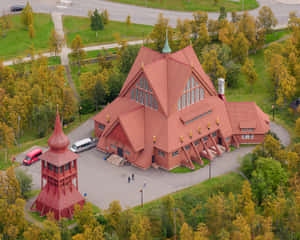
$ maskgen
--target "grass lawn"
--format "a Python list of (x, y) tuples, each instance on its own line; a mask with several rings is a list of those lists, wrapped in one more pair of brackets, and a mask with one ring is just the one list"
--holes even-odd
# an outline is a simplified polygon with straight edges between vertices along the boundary
[(291, 31), (287, 29), (285, 29), (278, 31), (273, 31), (275, 32), (266, 35), (265, 43), (267, 44), (280, 39), (285, 36), (290, 34), (291, 32)]
[[(217, 193), (222, 192), (225, 194), (232, 192), (234, 194), (240, 193), (241, 191), (244, 179), (240, 175), (236, 173), (229, 173), (203, 182), (184, 189), (170, 194), (174, 198), (175, 202), (175, 206), (180, 209), (185, 215), (185, 219), (189, 224), (189, 217), (191, 210), (197, 206), (200, 203), (202, 207), (210, 196)], [(160, 207), (162, 202), (162, 198), (146, 203), (142, 209), (139, 205), (133, 209), (136, 213), (140, 213), (146, 215), (150, 214)]]
[(23, 56), (27, 55), (26, 52), (33, 44), (36, 51), (43, 50), (47, 50), (48, 46), (48, 39), (52, 29), (53, 29), (53, 23), (49, 14), (34, 14), (34, 21), (35, 37), (31, 40), (28, 33), (28, 30), (21, 24), (20, 15), (12, 15), (8, 17), (11, 19), (12, 25), (12, 29), (8, 30), (5, 37), (0, 37), (0, 59), (9, 59), (14, 58), (18, 56)]
[(149, 34), (152, 30), (152, 26), (136, 24), (132, 24), (128, 27), (125, 23), (121, 22), (111, 21), (105, 26), (104, 30), (98, 32), (98, 37), (96, 37), (96, 33), (90, 29), (90, 22), (89, 18), (68, 16), (64, 16), (63, 19), (64, 30), (66, 34), (68, 46), (70, 46), (72, 41), (77, 34), (81, 36), (84, 45), (94, 45), (98, 43), (102, 43), (117, 42), (113, 34), (119, 33), (122, 39), (132, 40), (135, 39), (141, 39)]
[(201, 168), (205, 167), (209, 162), (209, 160), (204, 158), (202, 158), (202, 159), (204, 163), (204, 164), (202, 167), (200, 164), (193, 162), (193, 163), (195, 167), (195, 169), (193, 170), (186, 167), (182, 166), (177, 167), (171, 170), (170, 172), (175, 173), (186, 173), (195, 171), (200, 169)]
[[(78, 65), (76, 65), (70, 64), (72, 78), (74, 82), (77, 92), (80, 93), (80, 76), (78, 74)], [(82, 74), (88, 72), (90, 72), (97, 71), (99, 67), (98, 68), (98, 63), (91, 63), (93, 64), (88, 64), (82, 65), (80, 69), (81, 73)]]
[[(8, 168), (8, 167), (12, 165), (11, 159), (12, 157), (13, 156), (25, 151), (33, 146), (47, 146), (47, 143), (48, 139), (52, 133), (52, 131), (51, 130), (47, 136), (42, 138), (38, 138), (36, 137), (37, 133), (29, 130), (25, 131), (23, 136), (20, 138), (21, 146), (14, 146), (9, 149), (8, 150), (8, 161), (5, 161), (5, 154), (4, 150), (0, 152), (0, 170), (4, 170)], [(67, 134), (72, 130), (79, 126), (79, 125), (87, 120), (96, 114), (95, 112), (89, 114), (81, 115), (81, 121), (79, 121), (79, 117), (77, 115), (72, 123), (68, 124), (68, 127), (64, 129), (65, 134)], [(15, 163), (16, 166), (19, 163)]]
[[(218, 12), (221, 6), (224, 6), (228, 12), (231, 11), (236, 10), (238, 11), (243, 10), (243, 0), (238, 1), (226, 0), (218, 0), (216, 6), (213, 0), (188, 0), (190, 1), (184, 0), (108, 0), (114, 2), (119, 2), (128, 4), (139, 5), (154, 8), (166, 9), (180, 11), (193, 11), (200, 10), (205, 11)], [(259, 5), (256, 0), (244, 0), (244, 10), (257, 8)]]

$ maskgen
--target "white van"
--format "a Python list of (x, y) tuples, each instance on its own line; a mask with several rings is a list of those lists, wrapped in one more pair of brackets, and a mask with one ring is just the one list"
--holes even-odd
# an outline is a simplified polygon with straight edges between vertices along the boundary
[(97, 144), (97, 139), (90, 138), (87, 138), (83, 139), (74, 143), (71, 147), (70, 150), (73, 152), (78, 153), (92, 148), (96, 146)]

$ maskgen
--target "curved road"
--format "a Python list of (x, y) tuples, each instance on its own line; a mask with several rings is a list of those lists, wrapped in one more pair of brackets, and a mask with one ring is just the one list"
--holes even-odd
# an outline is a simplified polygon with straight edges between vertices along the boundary
[[(182, 12), (165, 10), (148, 8), (131, 5), (116, 3), (103, 0), (72, 0), (72, 6), (64, 6), (58, 5), (56, 0), (29, 0), (29, 1), (33, 7), (34, 11), (38, 12), (49, 13), (56, 11), (60, 12), (66, 15), (81, 16), (87, 16), (89, 10), (97, 8), (101, 10), (107, 9), (112, 20), (120, 21), (124, 21), (128, 15), (131, 15), (132, 22), (142, 24), (151, 25), (155, 24), (159, 13), (163, 13), (165, 17), (169, 17), (171, 26), (175, 27), (178, 18), (185, 19), (185, 18), (192, 19), (192, 12)], [(260, 6), (269, 6), (273, 11), (278, 21), (278, 26), (285, 26), (288, 22), (289, 12), (294, 11), (300, 12), (300, 4), (287, 4), (274, 0), (258, 0)], [(20, 0), (1, 0), (0, 7), (0, 12), (7, 11), (11, 5), (20, 3)], [(210, 19), (217, 19), (219, 13), (208, 13)], [(252, 15), (257, 16), (260, 8), (250, 11)], [(292, 0), (295, 1), (300, 1), (296, 0)]]

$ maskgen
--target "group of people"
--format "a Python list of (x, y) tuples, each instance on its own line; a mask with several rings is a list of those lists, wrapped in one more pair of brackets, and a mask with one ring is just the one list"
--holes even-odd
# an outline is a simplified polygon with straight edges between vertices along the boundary
[(128, 178), (128, 183), (131, 183), (129, 182), (134, 181), (134, 178), (135, 176), (133, 172), (130, 177), (129, 175)]

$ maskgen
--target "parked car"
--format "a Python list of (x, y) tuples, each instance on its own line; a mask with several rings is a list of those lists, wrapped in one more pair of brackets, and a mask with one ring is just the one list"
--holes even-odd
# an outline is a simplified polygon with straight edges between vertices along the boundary
[(15, 6), (11, 6), (10, 9), (11, 12), (17, 12), (24, 11), (22, 10), (26, 7), (23, 5), (13, 5)]
[(95, 138), (86, 138), (84, 139), (83, 139), (74, 143), (71, 147), (70, 150), (73, 152), (77, 153), (90, 149), (94, 147), (96, 147), (97, 143), (97, 139)]
[(42, 150), (38, 148), (31, 151), (32, 152), (27, 153), (23, 161), (23, 164), (26, 165), (30, 165), (35, 162), (39, 160), (39, 156), (42, 155)]

